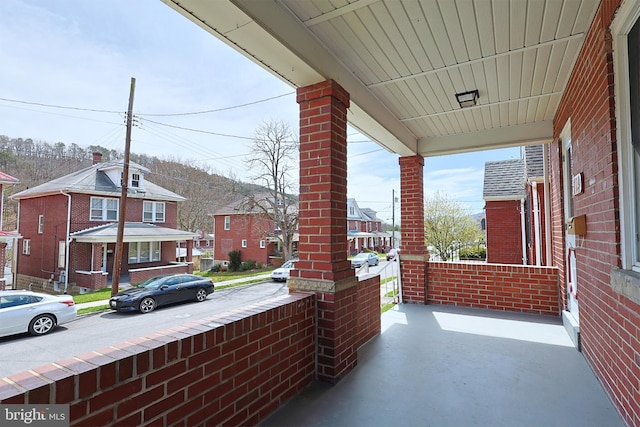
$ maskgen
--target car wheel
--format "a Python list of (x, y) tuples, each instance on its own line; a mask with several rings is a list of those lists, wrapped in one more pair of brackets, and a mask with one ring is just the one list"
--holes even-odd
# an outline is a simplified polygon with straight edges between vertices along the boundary
[(139, 305), (139, 311), (146, 314), (151, 312), (156, 308), (156, 304), (154, 299), (149, 297), (144, 297), (141, 301)]
[(199, 288), (196, 293), (196, 299), (199, 303), (200, 302), (204, 301), (207, 297), (207, 293), (205, 289), (203, 288)]
[(30, 334), (35, 336), (47, 334), (49, 332), (55, 327), (56, 323), (55, 319), (53, 316), (46, 314), (35, 317), (30, 323), (28, 329)]

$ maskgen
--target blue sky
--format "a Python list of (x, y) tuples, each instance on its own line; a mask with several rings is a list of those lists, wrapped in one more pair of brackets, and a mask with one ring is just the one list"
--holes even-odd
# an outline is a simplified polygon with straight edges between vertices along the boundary
[[(187, 131), (160, 125), (144, 119), (132, 132), (132, 152), (208, 166), (211, 171), (249, 181), (252, 173), (245, 167), (252, 135), (261, 122), (279, 120), (287, 123), (298, 134), (298, 110), (293, 89), (163, 4), (160, 0), (105, 0), (101, 1), (1, 0), (0, 8), (0, 98), (35, 103), (113, 111), (108, 113), (53, 108), (0, 100), (0, 134), (50, 142), (76, 143), (82, 147), (97, 144), (123, 152), (125, 133), (122, 114), (127, 108), (131, 76), (136, 78), (134, 112), (140, 114), (168, 114), (220, 109), (248, 104), (252, 105), (212, 113), (182, 116), (141, 116), (160, 123), (205, 131), (209, 133)], [(356, 198), (360, 206), (375, 209), (381, 219), (390, 221), (392, 190), (400, 191), (398, 156), (387, 152), (351, 128), (348, 134), (348, 196)], [(427, 197), (437, 190), (460, 202), (472, 213), (482, 212), (482, 182), (485, 161), (519, 157), (519, 148), (425, 159), (425, 193)], [(399, 218), (399, 207), (396, 203), (396, 222)]]

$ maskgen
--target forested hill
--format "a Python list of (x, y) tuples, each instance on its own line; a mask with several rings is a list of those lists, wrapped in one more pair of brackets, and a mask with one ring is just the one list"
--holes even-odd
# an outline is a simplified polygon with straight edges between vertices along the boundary
[[(97, 145), (82, 147), (75, 144), (67, 145), (61, 142), (51, 143), (29, 139), (16, 138), (0, 135), (0, 170), (18, 179), (20, 184), (4, 186), (3, 230), (12, 231), (16, 229), (17, 203), (8, 199), (10, 195), (87, 167), (91, 165), (94, 151), (102, 153), (102, 161), (125, 158), (123, 153)], [(211, 172), (201, 166), (198, 167), (169, 159), (161, 159), (143, 154), (131, 153), (130, 160), (151, 170), (149, 181), (185, 197), (186, 201), (179, 204), (178, 219), (178, 227), (183, 230), (194, 231), (199, 229), (212, 232), (213, 221), (210, 215), (239, 195), (254, 191), (257, 186), (240, 182)]]

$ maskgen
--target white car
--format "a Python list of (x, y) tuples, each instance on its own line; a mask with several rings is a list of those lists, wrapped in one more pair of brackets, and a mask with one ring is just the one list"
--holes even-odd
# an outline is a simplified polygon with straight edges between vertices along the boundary
[(291, 270), (295, 268), (295, 263), (299, 260), (289, 260), (283, 264), (278, 268), (272, 271), (271, 275), (271, 279), (275, 281), (285, 281), (289, 278)]
[(74, 320), (77, 315), (77, 308), (71, 295), (51, 295), (29, 291), (19, 290), (0, 291), (0, 337), (27, 332), (33, 335), (43, 335), (49, 333), (56, 326)]

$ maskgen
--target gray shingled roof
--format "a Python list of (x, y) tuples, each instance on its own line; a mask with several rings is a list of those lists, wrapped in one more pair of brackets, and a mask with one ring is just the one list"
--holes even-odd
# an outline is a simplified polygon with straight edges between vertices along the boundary
[(509, 160), (485, 162), (483, 198), (485, 201), (490, 200), (512, 200), (524, 198), (526, 194), (525, 190), (524, 159), (511, 159)]
[[(126, 222), (124, 226), (124, 234), (123, 241), (128, 242), (151, 241), (173, 241), (190, 240), (197, 235), (196, 233), (158, 226), (153, 224), (132, 222)], [(118, 223), (110, 223), (88, 228), (77, 232), (71, 233), (71, 237), (79, 242), (116, 242), (117, 237)]]
[[(70, 193), (81, 193), (116, 197), (121, 194), (121, 188), (115, 185), (102, 170), (109, 168), (123, 166), (123, 160), (99, 163), (45, 183), (22, 191), (10, 197), (17, 200), (57, 194), (61, 192)], [(129, 197), (152, 200), (175, 201), (182, 201), (186, 199), (145, 179), (143, 189), (139, 190), (129, 188)], [(130, 171), (136, 170), (148, 174), (148, 169), (134, 163), (130, 163)]]
[(538, 178), (544, 176), (543, 153), (543, 145), (534, 145), (532, 146), (525, 146), (524, 148), (525, 152), (524, 157), (525, 161), (526, 175), (529, 178)]

